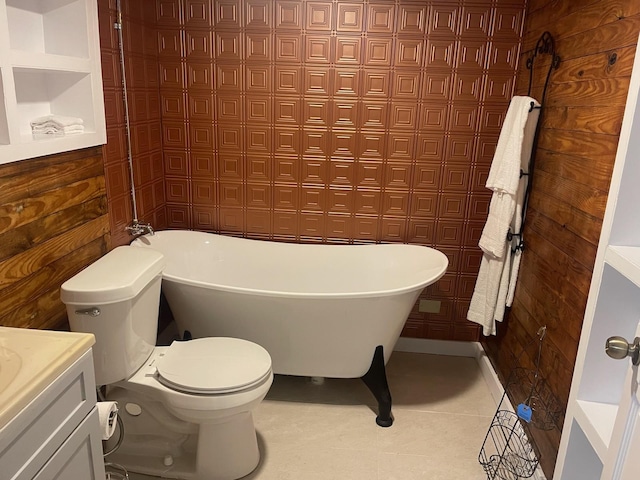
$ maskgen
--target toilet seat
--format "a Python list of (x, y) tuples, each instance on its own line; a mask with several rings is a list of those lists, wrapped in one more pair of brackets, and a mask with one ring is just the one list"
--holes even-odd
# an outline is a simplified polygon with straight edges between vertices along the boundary
[(264, 382), (271, 374), (271, 357), (264, 348), (254, 343), (241, 339), (222, 337), (211, 337), (173, 343), (156, 362), (157, 380), (168, 388), (188, 393), (203, 395), (213, 395), (228, 394), (250, 389)]

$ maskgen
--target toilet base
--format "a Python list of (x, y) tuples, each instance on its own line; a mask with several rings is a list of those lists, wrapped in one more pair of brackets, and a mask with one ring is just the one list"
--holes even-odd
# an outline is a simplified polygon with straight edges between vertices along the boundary
[[(106, 457), (105, 461), (123, 465), (128, 471), (161, 477), (185, 480), (236, 480), (249, 474), (257, 467), (260, 457), (255, 429), (251, 412), (243, 411), (227, 417), (219, 418), (212, 422), (196, 424), (184, 421), (169, 413), (161, 403), (131, 391), (115, 388), (110, 392), (109, 399), (117, 401), (123, 407), (130, 401), (140, 406), (142, 413), (136, 416), (129, 415), (125, 407), (120, 409), (125, 431), (123, 443), (114, 453)], [(118, 440), (119, 431), (115, 432), (112, 443)], [(111, 446), (107, 444), (107, 451)]]
[(260, 457), (255, 429), (251, 412), (243, 412), (227, 419), (224, 423), (199, 424), (198, 450), (196, 460), (196, 473), (192, 478), (196, 480), (234, 480), (245, 476), (252, 472), (258, 465)]

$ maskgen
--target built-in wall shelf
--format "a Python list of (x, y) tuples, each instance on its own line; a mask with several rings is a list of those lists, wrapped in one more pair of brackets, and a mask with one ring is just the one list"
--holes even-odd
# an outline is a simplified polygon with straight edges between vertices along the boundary
[(640, 173), (640, 49), (636, 49), (635, 57), (602, 229), (594, 266), (564, 425), (554, 476), (554, 480), (635, 480), (640, 470), (640, 378), (638, 366), (632, 364), (634, 338), (640, 337), (640, 226), (636, 208), (640, 200), (640, 190), (637, 184)]
[(592, 446), (599, 459), (603, 461), (608, 450), (614, 425), (618, 410), (618, 405), (580, 400), (578, 400), (574, 416), (575, 419)]
[(639, 287), (640, 287), (640, 247), (624, 246), (608, 246), (605, 256), (605, 262), (610, 265), (629, 280)]
[(10, 53), (9, 61), (13, 68), (28, 68), (40, 70), (55, 70), (73, 72), (83, 72), (88, 74), (92, 74), (93, 63), (90, 59), (73, 57), (69, 56), (27, 52), (20, 52), (14, 51)]
[[(0, 0), (0, 164), (92, 146), (106, 143), (106, 135), (102, 87), (97, 5), (94, 0)], [(85, 132), (63, 135), (32, 135), (30, 123), (33, 119), (51, 114), (82, 118)]]

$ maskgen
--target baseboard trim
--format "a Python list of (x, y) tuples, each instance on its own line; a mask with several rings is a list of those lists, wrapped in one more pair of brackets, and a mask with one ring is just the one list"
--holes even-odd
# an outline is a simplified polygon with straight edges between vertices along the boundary
[(481, 345), (476, 342), (469, 342), (453, 341), (400, 337), (393, 351), (398, 351), (414, 353), (421, 353), (456, 356), (473, 357), (477, 357), (478, 349), (482, 349)]
[[(480, 345), (480, 352), (476, 358), (483, 377), (490, 391), (492, 397), (497, 407), (502, 399), (504, 392), (504, 388), (497, 374), (484, 350)], [(509, 409), (513, 410), (512, 405), (508, 403)], [(508, 399), (505, 401), (509, 403)]]

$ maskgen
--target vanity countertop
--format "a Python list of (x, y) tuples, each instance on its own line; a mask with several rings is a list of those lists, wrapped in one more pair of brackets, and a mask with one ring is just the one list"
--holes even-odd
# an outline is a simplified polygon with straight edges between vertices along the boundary
[(92, 334), (18, 328), (0, 327), (0, 430), (54, 380), (85, 353), (96, 342)]

